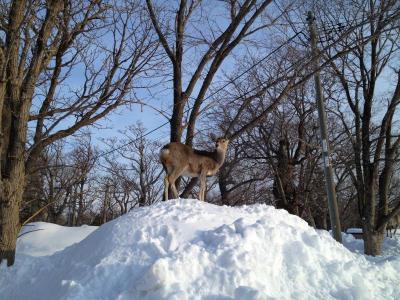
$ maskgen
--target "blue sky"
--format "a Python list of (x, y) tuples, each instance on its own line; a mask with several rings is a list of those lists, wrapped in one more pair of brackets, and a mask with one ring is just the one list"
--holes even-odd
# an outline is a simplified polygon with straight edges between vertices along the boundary
[[(94, 128), (91, 129), (95, 138), (114, 137), (120, 135), (119, 131), (139, 121), (143, 123), (144, 127), (149, 131), (168, 121), (165, 117), (161, 116), (157, 111), (145, 106), (133, 105), (130, 109), (120, 108), (105, 119), (97, 123), (108, 128), (99, 130)], [(247, 42), (247, 47), (239, 45), (227, 59), (226, 58), (214, 79), (214, 84), (226, 80), (225, 75), (231, 74), (237, 66), (236, 61), (251, 53), (255, 57), (261, 57), (277, 46), (271, 37), (276, 33), (281, 34), (281, 32), (276, 32), (275, 29), (268, 28), (257, 33), (251, 37), (251, 43), (256, 41), (263, 46), (258, 49)], [(172, 81), (164, 82), (160, 88), (153, 88), (154, 97), (150, 96), (146, 91), (136, 91), (137, 96), (152, 105), (158, 108), (162, 108), (171, 114), (169, 107), (172, 103)], [(204, 46), (191, 47), (193, 48), (186, 47), (184, 62), (184, 89), (205, 48)], [(224, 30), (228, 24), (226, 10), (209, 2), (204, 2), (205, 10), (209, 14), (211, 25), (220, 27)], [(209, 35), (206, 29), (207, 26), (196, 19), (196, 16), (192, 16), (193, 23), (189, 22), (186, 34), (193, 36), (201, 37), (200, 31), (202, 30)], [(169, 142), (169, 124), (149, 135), (149, 138)], [(272, 13), (276, 13), (276, 8), (274, 3), (267, 8), (267, 12)], [(160, 1), (159, 2), (172, 6), (170, 1)], [(198, 85), (191, 97), (196, 97), (198, 88)], [(172, 74), (172, 66), (168, 65), (167, 69)], [(174, 12), (176, 7), (170, 11)]]

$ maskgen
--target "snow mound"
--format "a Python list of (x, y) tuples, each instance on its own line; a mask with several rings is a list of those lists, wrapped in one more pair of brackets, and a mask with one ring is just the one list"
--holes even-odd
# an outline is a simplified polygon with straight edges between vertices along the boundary
[(390, 260), (369, 260), (364, 256), (350, 251), (333, 240), (328, 233), (312, 229), (300, 218), (290, 215), (286, 211), (263, 205), (236, 207), (221, 207), (194, 200), (173, 200), (150, 207), (141, 208), (102, 226), (80, 242), (50, 256), (34, 257), (18, 252), (16, 266), (8, 270), (3, 264), (0, 268), (0, 295), (7, 299), (208, 299), (400, 299), (400, 258), (394, 257)]
[(23, 227), (19, 235), (20, 236), (17, 242), (17, 249), (18, 253), (34, 256), (41, 256), (50, 255), (84, 239), (88, 235), (98, 228), (97, 226), (89, 226), (85, 225), (78, 227), (66, 227), (50, 223), (42, 222), (35, 222), (27, 224)]

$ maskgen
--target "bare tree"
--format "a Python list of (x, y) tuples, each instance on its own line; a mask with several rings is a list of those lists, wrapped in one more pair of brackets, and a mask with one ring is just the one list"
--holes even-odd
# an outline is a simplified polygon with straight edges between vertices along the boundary
[(112, 198), (117, 204), (120, 209), (120, 215), (125, 213), (135, 206), (147, 206), (153, 204), (161, 199), (162, 182), (161, 178), (162, 170), (158, 155), (158, 151), (154, 151), (154, 149), (159, 149), (162, 144), (148, 140), (144, 137), (145, 129), (140, 123), (129, 127), (123, 132), (124, 137), (119, 140), (111, 139), (105, 143), (118, 150), (111, 153), (105, 157), (105, 162), (103, 165), (110, 178), (108, 181), (112, 187)]
[(58, 141), (47, 147), (42, 156), (42, 162), (39, 172), (37, 172), (39, 179), (34, 181), (29, 180), (25, 193), (28, 194), (33, 190), (40, 191), (30, 195), (29, 200), (24, 201), (22, 205), (21, 222), (26, 223), (36, 219), (71, 226), (80, 225), (91, 221), (87, 218), (91, 213), (92, 204), (95, 202), (96, 198), (92, 191), (95, 190), (95, 178), (94, 173), (98, 154), (91, 143), (90, 134), (84, 134), (71, 143), (73, 148), (70, 152), (66, 150), (64, 141)]
[[(149, 22), (140, 17), (141, 10), (140, 3), (120, 1), (108, 3), (99, 0), (77, 1), (50, 1), (16, 0), (0, 3), (0, 110), (2, 115), (0, 144), (1, 160), (0, 195), (0, 262), (5, 258), (9, 266), (14, 263), (16, 239), (20, 226), (18, 217), (26, 181), (26, 175), (31, 172), (45, 147), (58, 140), (73, 134), (83, 127), (93, 124), (117, 107), (127, 102), (130, 98), (134, 79), (145, 69), (154, 52), (155, 44), (151, 37)], [(28, 134), (28, 123), (32, 131), (32, 140)], [(77, 74), (81, 74), (80, 80), (76, 78)]]
[(95, 180), (93, 177), (94, 168), (97, 161), (97, 153), (91, 143), (90, 136), (87, 135), (77, 140), (78, 144), (70, 154), (71, 173), (71, 184), (66, 188), (70, 191), (69, 200), (67, 206), (67, 226), (75, 226), (84, 224), (85, 214), (89, 209), (95, 200), (96, 199), (90, 196), (90, 191), (94, 188)]
[[(255, 33), (271, 25), (275, 21), (269, 19), (260, 21), (260, 17), (272, 1), (267, 0), (263, 1), (252, 0), (238, 1), (222, 1), (222, 5), (217, 9), (225, 11), (230, 18), (227, 25), (222, 28), (218, 21), (212, 19), (212, 14), (216, 8), (207, 6), (208, 13), (203, 13), (203, 6), (207, 5), (198, 0), (179, 0), (176, 14), (170, 15), (161, 7), (156, 8), (150, 0), (146, 0), (148, 11), (155, 30), (172, 66), (173, 96), (172, 114), (170, 119), (171, 131), (170, 142), (181, 142), (183, 131), (187, 127), (185, 143), (189, 145), (192, 144), (195, 130), (196, 122), (206, 95), (221, 65), (238, 45)], [(194, 59), (195, 52), (201, 52), (200, 58), (196, 63)], [(189, 64), (193, 72), (185, 72), (184, 65)], [(188, 105), (191, 108), (187, 110), (188, 116), (185, 120), (185, 109)], [(189, 77), (185, 88), (183, 77)], [(160, 17), (161, 12), (165, 14)], [(162, 19), (167, 20), (162, 23)]]
[[(341, 42), (336, 45), (335, 50), (352, 49), (348, 54), (330, 63), (330, 71), (336, 76), (340, 89), (339, 93), (331, 95), (337, 102), (336, 110), (342, 121), (345, 131), (353, 149), (351, 178), (357, 191), (357, 201), (363, 229), (364, 249), (366, 254), (378, 256), (381, 252), (381, 244), (385, 235), (385, 228), (390, 220), (400, 211), (399, 204), (389, 214), (389, 194), (393, 172), (397, 161), (400, 147), (400, 139), (396, 124), (396, 115), (400, 102), (400, 71), (397, 63), (399, 56), (399, 39), (398, 22), (400, 14), (399, 1), (357, 1), (345, 6), (345, 10), (338, 10), (336, 18), (349, 19), (363, 19), (363, 25)], [(379, 88), (379, 79), (385, 76), (391, 76), (397, 80), (390, 83), (383, 94)], [(328, 20), (332, 15), (332, 8), (330, 8), (324, 17)], [(366, 36), (375, 36), (365, 43)], [(326, 58), (330, 58), (333, 53), (327, 53)]]
[(222, 167), (218, 175), (218, 186), (220, 193), (219, 203), (232, 206), (238, 205), (258, 203), (265, 203), (272, 204), (269, 191), (269, 183), (271, 176), (271, 171), (263, 162), (255, 160), (249, 153), (253, 145), (249, 141), (249, 137), (242, 136), (241, 138), (233, 141), (228, 154), (226, 163)]

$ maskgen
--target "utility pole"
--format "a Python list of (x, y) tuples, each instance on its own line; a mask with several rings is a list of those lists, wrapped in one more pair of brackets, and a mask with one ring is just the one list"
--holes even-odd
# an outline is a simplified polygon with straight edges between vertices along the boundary
[(316, 99), (318, 110), (320, 129), (322, 152), (322, 156), (324, 167), (324, 171), (326, 186), (331, 227), (333, 236), (338, 242), (342, 242), (340, 221), (334, 181), (332, 168), (330, 160), (330, 151), (328, 141), (327, 125), (325, 108), (319, 72), (319, 62), (317, 44), (317, 39), (316, 30), (314, 22), (315, 19), (313, 13), (309, 10), (307, 19), (309, 27), (311, 42), (311, 48), (313, 60), (312, 65), (314, 72)]

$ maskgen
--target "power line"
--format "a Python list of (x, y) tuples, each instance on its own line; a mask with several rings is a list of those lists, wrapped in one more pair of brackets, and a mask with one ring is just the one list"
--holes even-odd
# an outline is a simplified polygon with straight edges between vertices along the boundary
[[(221, 91), (241, 77), (250, 71), (277, 52), (296, 38), (300, 34), (304, 32), (300, 31), (295, 34), (287, 40), (287, 41), (276, 48), (267, 55), (258, 61), (249, 68), (244, 71), (216, 90), (202, 100), (202, 104), (213, 96)], [(167, 125), (169, 121), (163, 123), (157, 127), (149, 131), (137, 138), (117, 147), (103, 153), (99, 154), (96, 158), (97, 159), (119, 150), (145, 137)], [(191, 109), (190, 107), (183, 112), (184, 114), (189, 112)]]
[[(258, 61), (249, 68), (244, 71), (216, 90), (203, 99), (202, 104), (213, 96), (221, 91), (241, 77), (253, 69), (261, 63), (266, 60), (281, 49), (288, 44), (298, 36), (305, 33), (302, 31), (296, 33), (287, 40), (287, 41), (276, 48), (267, 55)], [(147, 132), (139, 137), (132, 140), (124, 144), (105, 152), (99, 154), (94, 158), (97, 159), (119, 150), (149, 135), (167, 125), (170, 121), (167, 121)], [(335, 25), (331, 26), (336, 26), (341, 29), (345, 28), (348, 25), (354, 25), (354, 28), (368, 23), (372, 18), (368, 18), (367, 20), (363, 19), (363, 22), (355, 25), (354, 20), (345, 22), (339, 22)], [(244, 94), (237, 97), (228, 103), (232, 103), (237, 100), (244, 97), (259, 88), (263, 86), (267, 82), (263, 82)], [(283, 71), (283, 72), (287, 72), (297, 64), (305, 59), (303, 58), (297, 61)], [(183, 113), (187, 113), (192, 109), (188, 107)], [(334, 43), (325, 48), (327, 49), (332, 46)], [(349, 30), (349, 27), (344, 30)], [(300, 23), (304, 25), (304, 22)], [(392, 17), (392, 15), (388, 17)]]
[[(281, 49), (288, 44), (298, 36), (305, 33), (303, 31), (299, 31), (289, 38), (287, 41), (276, 48), (254, 64), (249, 68), (244, 71), (216, 90), (203, 99), (202, 102), (203, 103), (224, 89), (229, 85), (233, 83), (244, 75), (249, 72), (264, 61), (266, 60)], [(152, 129), (139, 137), (117, 147), (105, 152), (103, 152), (97, 155), (96, 158), (97, 159), (119, 150), (129, 145), (134, 143), (143, 138), (157, 131), (170, 123), (167, 121)], [(243, 94), (229, 102), (232, 103), (237, 100), (246, 96), (252, 92), (263, 86), (267, 82), (263, 82), (252, 89)], [(297, 61), (283, 71), (283, 72), (287, 72), (305, 58), (302, 58)], [(191, 109), (190, 107), (183, 112), (184, 114), (189, 112)], [(362, 25), (367, 21), (365, 21), (360, 24), (356, 25), (358, 26)], [(350, 25), (349, 21), (346, 25)]]

